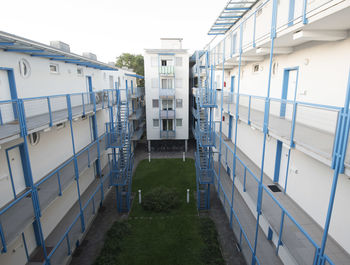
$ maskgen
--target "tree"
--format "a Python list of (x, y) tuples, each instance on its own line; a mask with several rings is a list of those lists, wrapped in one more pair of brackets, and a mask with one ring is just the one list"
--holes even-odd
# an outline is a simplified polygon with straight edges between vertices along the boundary
[[(126, 67), (130, 69), (133, 69), (136, 74), (144, 76), (144, 59), (142, 55), (138, 54), (137, 55), (128, 53), (122, 53), (118, 58), (117, 56), (116, 66), (122, 68), (122, 67)], [(143, 86), (144, 84), (144, 80), (142, 80), (138, 79), (137, 84), (138, 82), (138, 86)]]

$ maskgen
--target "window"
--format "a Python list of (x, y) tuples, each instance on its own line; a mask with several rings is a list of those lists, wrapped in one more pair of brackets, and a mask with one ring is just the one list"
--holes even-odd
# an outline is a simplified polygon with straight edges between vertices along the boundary
[(159, 106), (159, 100), (157, 99), (153, 99), (152, 102), (152, 107), (154, 108), (158, 108)]
[(59, 73), (59, 69), (58, 64), (52, 64), (52, 62), (49, 66), (50, 72), (53, 73)]
[(161, 60), (161, 66), (167, 66), (167, 61), (165, 60)]
[(77, 75), (79, 76), (83, 76), (83, 68), (79, 67), (77, 69)]
[(117, 87), (119, 90), (121, 83), (120, 85), (121, 80), (120, 82), (120, 76), (118, 78), (118, 82)]
[(152, 78), (151, 80), (151, 84), (152, 88), (158, 88), (158, 79), (156, 78)]
[(277, 62), (273, 62), (272, 69), (272, 74), (275, 75), (277, 74), (278, 70), (278, 63)]
[(24, 78), (28, 78), (30, 76), (31, 70), (30, 66), (28, 61), (24, 59), (21, 59), (19, 62), (19, 67), (21, 76)]
[(162, 87), (160, 88), (165, 89), (172, 89), (173, 87), (173, 80), (171, 79), (161, 79), (161, 83)]
[(153, 127), (159, 127), (159, 119), (153, 119)]
[(253, 64), (253, 73), (258, 73), (260, 70), (260, 65), (259, 64), (255, 64), (254, 66)]
[(35, 132), (29, 135), (29, 141), (32, 146), (34, 146), (38, 144), (40, 139), (40, 135), (39, 132)]
[(114, 89), (114, 77), (110, 75), (109, 76), (109, 87), (110, 89)]
[(162, 100), (162, 109), (165, 110), (173, 110), (173, 100)]
[(182, 119), (176, 119), (176, 126), (178, 127), (182, 126)]
[(180, 67), (182, 66), (182, 57), (175, 57), (175, 66)]
[(169, 119), (163, 119), (162, 122), (162, 130), (165, 131), (173, 131), (173, 120)]
[(182, 108), (183, 107), (183, 103), (182, 99), (176, 99), (176, 108)]
[(175, 79), (175, 88), (182, 88), (182, 79)]
[(232, 49), (231, 53), (234, 54), (236, 53), (236, 47), (237, 37), (237, 33), (235, 33), (232, 38)]

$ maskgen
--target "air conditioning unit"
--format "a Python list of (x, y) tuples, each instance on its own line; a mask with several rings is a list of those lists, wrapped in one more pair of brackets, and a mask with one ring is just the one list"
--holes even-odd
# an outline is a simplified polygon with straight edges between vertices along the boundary
[(51, 46), (58, 49), (66, 52), (70, 52), (70, 48), (69, 44), (67, 44), (61, 41), (50, 41), (50, 46)]
[(88, 52), (83, 52), (83, 56), (85, 57), (96, 61), (97, 59), (97, 58), (96, 54), (95, 54)]

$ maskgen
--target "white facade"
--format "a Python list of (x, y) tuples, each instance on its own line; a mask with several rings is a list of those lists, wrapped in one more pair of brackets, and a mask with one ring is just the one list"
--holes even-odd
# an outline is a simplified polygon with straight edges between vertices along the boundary
[(186, 50), (182, 48), (182, 39), (161, 39), (161, 49), (146, 49), (144, 54), (145, 74), (145, 91), (146, 113), (147, 140), (164, 140), (169, 139), (184, 140), (188, 140), (189, 118), (189, 87), (188, 83), (189, 75), (189, 58)]
[[(350, 1), (307, 1), (306, 13), (307, 23), (303, 25), (302, 16), (303, 10), (302, 1), (295, 1), (294, 15), (289, 14), (291, 1), (278, 1), (277, 10), (277, 25), (271, 70), (269, 121), (264, 160), (264, 184), (276, 184), (282, 191), (286, 191), (285, 197), (275, 194), (279, 202), (291, 212), (293, 217), (316, 243), (321, 245), (322, 233), (325, 226), (333, 179), (334, 171), (331, 167), (334, 140), (339, 113), (344, 104), (348, 84), (350, 55), (350, 19)], [(216, 110), (215, 118), (218, 125), (222, 119), (222, 131), (223, 135), (221, 163), (225, 169), (229, 167), (228, 171), (232, 180), (232, 154), (225, 144), (233, 147), (236, 141), (240, 159), (260, 178), (264, 134), (263, 130), (265, 99), (268, 95), (271, 40), (270, 40), (272, 5), (273, 1), (257, 1), (252, 10), (247, 12), (225, 35), (215, 46), (211, 45), (211, 64), (216, 66), (215, 79), (219, 90), (217, 101), (219, 106)], [(348, 207), (350, 190), (349, 145), (345, 161), (345, 172), (339, 176), (327, 244), (325, 252), (335, 264), (348, 264), (350, 249), (350, 230), (345, 224), (350, 222)], [(279, 256), (284, 264), (313, 264), (306, 262), (308, 254), (295, 254), (299, 246), (287, 242), (285, 246), (280, 246)], [(257, 190), (247, 192), (243, 188), (243, 177), (237, 175), (235, 185), (251, 212), (256, 217), (257, 200), (254, 194)], [(263, 208), (260, 220), (260, 225), (267, 238), (269, 226), (273, 231), (272, 241), (275, 248), (278, 240), (280, 219), (276, 220), (277, 226), (271, 221), (268, 211)], [(293, 102), (297, 102), (294, 138), (295, 147), (290, 147), (291, 129), (290, 125), (293, 117)], [(277, 142), (282, 143), (279, 169), (276, 173)], [(293, 233), (300, 238), (300, 246), (309, 240), (295, 228)], [(288, 227), (283, 232), (282, 241), (288, 239)], [(236, 129), (236, 104), (239, 98), (238, 119)], [(247, 182), (256, 183), (251, 175), (247, 172)], [(281, 211), (276, 204), (270, 211)], [(224, 92), (222, 106), (221, 99), (222, 87)], [(289, 100), (283, 105), (281, 99)], [(239, 71), (239, 60), (241, 60), (241, 70)], [(270, 197), (263, 194), (263, 207), (265, 197)], [(239, 54), (241, 42), (242, 54)], [(217, 152), (221, 145), (217, 143)], [(287, 200), (292, 200), (294, 207)], [(282, 124), (281, 120), (290, 122)], [(281, 108), (285, 104), (283, 114)], [(329, 107), (319, 107), (324, 104)], [(216, 132), (220, 132), (219, 125)], [(205, 59), (203, 55), (202, 66)], [(314, 253), (310, 254), (312, 260)], [(312, 217), (306, 222), (307, 217)], [(254, 244), (254, 239), (249, 243)]]
[[(51, 264), (65, 264), (70, 258), (67, 241), (59, 242), (66, 231), (70, 241), (70, 254), (75, 249), (77, 240), (81, 240), (88, 228), (104, 197), (109, 190), (107, 149), (106, 151), (105, 123), (110, 121), (109, 103), (112, 108), (116, 103), (116, 87), (125, 88), (127, 82), (129, 87), (136, 86), (136, 77), (125, 75), (134, 73), (128, 70), (122, 70), (110, 65), (110, 70), (102, 70), (109, 65), (87, 59), (95, 67), (80, 65), (38, 56), (31, 56), (32, 50), (43, 48), (42, 54), (54, 53), (57, 59), (67, 56), (84, 62), (84, 57), (53, 49), (48, 46), (17, 37), (12, 38), (4, 33), (0, 37), (13, 41), (13, 47), (21, 47), (16, 51), (0, 46), (0, 111), (1, 115), (0, 130), (0, 210), (1, 232), (0, 249), (5, 253), (0, 254), (0, 264), (16, 265), (27, 264), (40, 249), (38, 235), (33, 224), (35, 217), (32, 200), (32, 187), (28, 180), (32, 181), (37, 190), (41, 214), (40, 225)], [(13, 99), (10, 89), (11, 85), (10, 72), (14, 73), (14, 80), (18, 98), (23, 100), (28, 135), (25, 140), (16, 132), (11, 134), (6, 129), (18, 126), (15, 103), (4, 102)], [(79, 215), (79, 204), (78, 187), (86, 229), (82, 234), (81, 227), (81, 217), (74, 221), (75, 216)], [(89, 77), (92, 83), (92, 92), (96, 92), (96, 114), (91, 107), (91, 94), (86, 94), (89, 90)], [(67, 94), (70, 98), (72, 109), (72, 127), (67, 117)], [(31, 170), (28, 170), (24, 155), (27, 146)], [(79, 180), (75, 180), (76, 175), (74, 163), (75, 155), (77, 159)], [(94, 139), (93, 116), (96, 120), (97, 140)], [(101, 175), (97, 175), (97, 160), (100, 160)], [(29, 42), (38, 46), (29, 50), (28, 46), (22, 47)], [(50, 105), (53, 124), (49, 124), (49, 106)], [(75, 112), (84, 105), (84, 113)], [(55, 116), (58, 111), (62, 114), (62, 118)], [(33, 141), (33, 132), (38, 140)], [(67, 230), (73, 222), (72, 230)], [(31, 123), (35, 118), (38, 123)], [(22, 196), (28, 192), (30, 196)], [(57, 246), (56, 251), (51, 250)]]

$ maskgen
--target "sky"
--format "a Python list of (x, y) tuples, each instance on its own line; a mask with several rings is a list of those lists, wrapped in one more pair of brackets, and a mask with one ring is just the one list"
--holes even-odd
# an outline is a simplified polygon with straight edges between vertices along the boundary
[(52, 40), (59, 40), (69, 44), (72, 52), (79, 54), (83, 52), (91, 52), (97, 55), (98, 60), (105, 62), (115, 61), (116, 57), (125, 52), (136, 54), (143, 54), (145, 48), (160, 48), (160, 37), (183, 37), (183, 47), (191, 52), (197, 49), (201, 49), (213, 38), (207, 32), (227, 2), (227, 0), (152, 0), (145, 1), (139, 0), (61, 0), (57, 1), (43, 0), (12, 0), (1, 3), (0, 30), (33, 40), (47, 44)]

